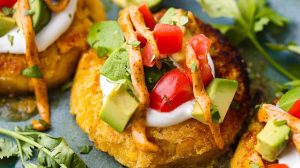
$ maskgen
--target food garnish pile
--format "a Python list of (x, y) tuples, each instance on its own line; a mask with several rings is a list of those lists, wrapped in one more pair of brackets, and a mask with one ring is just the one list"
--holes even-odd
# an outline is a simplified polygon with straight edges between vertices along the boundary
[[(103, 95), (103, 105), (100, 111), (100, 119), (105, 122), (117, 132), (122, 133), (130, 126), (133, 139), (137, 148), (145, 152), (161, 152), (159, 146), (148, 139), (146, 132), (147, 127), (166, 127), (178, 124), (192, 118), (208, 126), (213, 136), (214, 141), (219, 149), (224, 149), (224, 142), (220, 128), (220, 124), (224, 121), (228, 110), (234, 103), (233, 99), (238, 89), (238, 81), (216, 77), (214, 63), (210, 55), (211, 41), (205, 34), (192, 35), (190, 29), (198, 29), (196, 17), (190, 12), (170, 7), (158, 21), (145, 3), (138, 6), (132, 6), (122, 9), (117, 21), (106, 21), (100, 22), (91, 27), (88, 37), (89, 46), (97, 51), (98, 57), (107, 58), (101, 70), (100, 85)], [(24, 161), (32, 158), (35, 148), (38, 152), (38, 163), (43, 166), (50, 167), (87, 167), (85, 164), (67, 144), (63, 138), (56, 138), (40, 132), (50, 128), (50, 110), (46, 83), (40, 70), (40, 60), (35, 39), (35, 35), (45, 27), (51, 18), (52, 13), (62, 12), (72, 0), (61, 0), (56, 3), (50, 0), (7, 0), (0, 2), (0, 37), (10, 31), (17, 26), (24, 34), (26, 41), (26, 60), (28, 67), (22, 71), (23, 75), (31, 78), (34, 88), (37, 105), (41, 120), (32, 120), (32, 128), (23, 130), (17, 127), (15, 132), (0, 128), (0, 133), (16, 139), (16, 145), (4, 139), (0, 139), (0, 159), (18, 155), (21, 159), (23, 166), (27, 168), (37, 167), (38, 166)], [(292, 89), (283, 94), (275, 104), (263, 104), (259, 107), (257, 119), (263, 126), (254, 138), (255, 143), (246, 159), (249, 167), (265, 167), (265, 162), (275, 163), (291, 141), (300, 156), (300, 85), (295, 85)], [(269, 55), (257, 40), (256, 33), (262, 31), (269, 22), (281, 27), (288, 21), (266, 6), (265, 0), (259, 2), (240, 0), (236, 4), (235, 0), (221, 1), (198, 0), (209, 15), (215, 17), (226, 16), (236, 21), (233, 25), (217, 26), (224, 33), (234, 32), (238, 37), (233, 40), (238, 43), (248, 38), (263, 56), (281, 73), (296, 83), (298, 78), (285, 69)], [(299, 54), (299, 48), (294, 44), (285, 45), (269, 44), (270, 49), (289, 50)], [(289, 167), (284, 163), (268, 164), (271, 168)], [(164, 123), (155, 122), (155, 117), (167, 118)], [(88, 152), (92, 149), (88, 146), (83, 146), (83, 150)], [(10, 35), (8, 39), (11, 44), (15, 41)], [(123, 1), (118, 1), (121, 6), (128, 6)], [(182, 119), (172, 119), (175, 114)]]

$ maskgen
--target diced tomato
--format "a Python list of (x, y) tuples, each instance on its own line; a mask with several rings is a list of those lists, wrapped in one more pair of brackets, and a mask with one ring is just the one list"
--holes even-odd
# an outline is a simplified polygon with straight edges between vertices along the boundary
[(299, 118), (300, 120), (300, 100), (299, 98), (288, 112), (290, 114), (295, 117)]
[(150, 95), (150, 107), (161, 112), (169, 112), (187, 101), (193, 99), (193, 89), (191, 84), (188, 78), (185, 74), (185, 73), (178, 69), (173, 69), (165, 74), (158, 82), (151, 92)]
[(0, 8), (7, 7), (11, 8), (16, 2), (18, 0), (0, 0)]
[(208, 60), (207, 55), (211, 46), (211, 42), (209, 38), (202, 34), (201, 34), (193, 36), (189, 41), (188, 41), (194, 50), (197, 57), (199, 61), (199, 66), (201, 73), (202, 80), (204, 85), (206, 86), (210, 83), (213, 78), (213, 76), (211, 68), (208, 62)]
[(150, 28), (152, 30), (153, 30), (156, 24), (156, 22), (153, 16), (153, 15), (150, 10), (145, 3), (143, 4), (141, 4), (138, 8), (141, 13), (142, 13), (146, 26)]
[(138, 40), (141, 44), (140, 43), (140, 47), (143, 47), (141, 48), (145, 47), (146, 43), (147, 43), (147, 39), (142, 36), (139, 32), (136, 32), (136, 35)]
[(161, 54), (172, 54), (177, 52), (181, 50), (182, 49), (182, 45), (183, 33), (179, 27), (173, 25), (165, 24), (157, 24), (154, 29), (153, 33), (157, 43), (158, 48)]
[(153, 67), (155, 63), (155, 58), (152, 47), (150, 43), (146, 43), (146, 44), (141, 54), (142, 54), (143, 64), (145, 66), (149, 67)]
[(290, 168), (285, 164), (271, 164), (273, 165), (268, 165), (267, 168)]
[(200, 64), (202, 63), (206, 63), (207, 61), (207, 55), (211, 46), (211, 40), (204, 35), (203, 34), (199, 34), (194, 36), (190, 39), (189, 38), (189, 43), (193, 48), (200, 62)]

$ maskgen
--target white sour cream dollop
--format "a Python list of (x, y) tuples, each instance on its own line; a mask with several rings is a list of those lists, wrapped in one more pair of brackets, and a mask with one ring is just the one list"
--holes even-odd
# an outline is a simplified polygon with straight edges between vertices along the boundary
[(299, 154), (297, 150), (293, 144), (289, 143), (286, 148), (287, 149), (284, 149), (283, 153), (280, 155), (278, 159), (279, 163), (284, 164), (285, 164), (290, 168), (299, 168), (300, 166), (300, 158)]
[[(71, 0), (65, 10), (59, 13), (52, 13), (52, 16), (50, 21), (36, 36), (36, 42), (38, 49), (39, 53), (45, 50), (59, 38), (64, 32), (68, 30), (68, 29), (72, 23), (76, 10), (78, 0)], [(18, 29), (20, 28), (15, 28), (9, 32), (5, 35), (1, 37), (0, 38), (0, 53), (26, 54), (25, 53), (26, 46), (26, 42), (23, 33)], [(12, 46), (9, 39), (9, 37), (13, 37), (13, 39)]]
[[(195, 102), (195, 98), (182, 104), (173, 110), (169, 112), (160, 112), (154, 109), (150, 108), (147, 109), (147, 117), (146, 115), (147, 126), (152, 127), (166, 127), (178, 124), (189, 119), (193, 118), (192, 113), (194, 106)], [(107, 78), (101, 74), (100, 79), (100, 85), (103, 95), (103, 101), (105, 101), (107, 96), (111, 93), (112, 89), (116, 86), (116, 84), (112, 82)], [(215, 75), (215, 69), (213, 61), (210, 55), (208, 55), (209, 64), (210, 64), (212, 71), (214, 77)]]

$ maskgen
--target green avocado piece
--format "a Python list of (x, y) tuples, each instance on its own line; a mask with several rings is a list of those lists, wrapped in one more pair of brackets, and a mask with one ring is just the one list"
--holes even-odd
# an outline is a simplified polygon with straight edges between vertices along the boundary
[(300, 97), (300, 87), (298, 87), (290, 90), (281, 97), (278, 102), (278, 106), (285, 111), (289, 111), (295, 103)]
[[(214, 118), (218, 119), (218, 123), (222, 123), (225, 117), (234, 97), (238, 87), (238, 82), (234, 80), (215, 78), (209, 85), (206, 90), (207, 90), (207, 93), (211, 100), (212, 104), (212, 114), (214, 120)], [(202, 112), (198, 103), (195, 103), (194, 109), (192, 113), (192, 116), (196, 119), (203, 123), (206, 123), (204, 117), (204, 115), (203, 110)], [(218, 114), (213, 114), (218, 112), (219, 113), (219, 117), (217, 118)]]
[(146, 3), (149, 8), (154, 8), (158, 6), (162, 1), (163, 0), (114, 0), (115, 3), (119, 6), (123, 7), (123, 8), (133, 5), (138, 5), (144, 3)]
[(127, 50), (125, 48), (121, 47), (113, 52), (108, 58), (104, 64), (100, 72), (101, 74), (102, 75), (108, 78), (113, 81), (117, 81), (119, 80), (126, 79), (130, 80), (130, 67), (129, 63), (128, 54)]
[[(288, 141), (290, 133), (290, 129), (284, 122), (280, 122), (275, 120), (269, 120), (266, 125), (262, 130), (257, 136), (257, 143), (255, 147), (255, 149), (258, 153), (262, 155), (262, 158), (267, 161), (272, 162), (276, 160), (278, 155), (282, 152), (286, 145)], [(277, 123), (281, 123), (282, 124), (277, 124)]]
[(30, 7), (33, 12), (32, 19), (34, 29), (36, 33), (40, 32), (49, 22), (51, 18), (51, 12), (48, 8), (44, 1), (45, 0), (30, 0)]
[(177, 13), (175, 8), (169, 8), (163, 16), (159, 21), (159, 23), (164, 24), (173, 24), (173, 21), (176, 19)]
[(16, 26), (16, 23), (14, 19), (12, 18), (1, 15), (0, 18), (0, 37), (4, 35), (10, 31), (10, 30)]
[(134, 91), (131, 83), (127, 80), (121, 80), (120, 82), (119, 80), (117, 85), (108, 96), (103, 104), (100, 114), (100, 116), (101, 120), (102, 120), (108, 124), (117, 131), (119, 132), (123, 132), (123, 131), (127, 125), (131, 117), (137, 108), (139, 104), (139, 103), (134, 93)]
[[(52, 14), (43, 0), (29, 0), (30, 10), (25, 13), (21, 14), (24, 15), (31, 15), (33, 27), (36, 34), (42, 30), (49, 22), (51, 19)], [(14, 17), (17, 21), (17, 23), (21, 31), (23, 31), (22, 29), (21, 22), (19, 18), (20, 13), (19, 10), (16, 10)]]
[(115, 50), (121, 47), (121, 46), (125, 41), (124, 42), (124, 37), (120, 27), (117, 21), (105, 21), (97, 23), (96, 24), (92, 26), (89, 32), (87, 40), (90, 46), (98, 50), (98, 55), (99, 57), (106, 56), (110, 54)]

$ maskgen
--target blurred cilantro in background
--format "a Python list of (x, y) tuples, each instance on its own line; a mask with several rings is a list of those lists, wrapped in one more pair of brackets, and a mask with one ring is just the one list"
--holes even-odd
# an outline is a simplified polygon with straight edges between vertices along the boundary
[[(269, 7), (268, 6), (266, 0), (213, 0), (215, 1), (207, 0), (197, 0), (201, 5), (205, 12), (210, 16), (215, 18), (218, 17), (222, 17), (229, 18), (234, 20), (234, 24), (226, 25), (214, 25), (214, 27), (218, 29), (234, 44), (238, 44), (247, 39), (250, 40), (255, 47), (264, 57), (270, 64), (286, 77), (291, 80), (297, 80), (297, 77), (292, 74), (278, 63), (273, 58), (263, 47), (257, 40), (257, 33), (263, 31), (265, 27), (271, 23), (277, 26), (282, 27), (287, 23), (288, 23), (288, 19), (282, 16), (281, 16)], [(269, 44), (268, 46), (272, 49), (293, 51), (291, 52), (299, 53), (299, 46), (292, 44), (285, 45)]]

